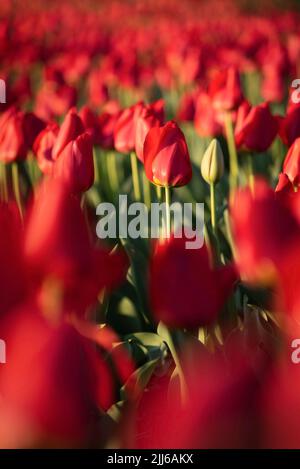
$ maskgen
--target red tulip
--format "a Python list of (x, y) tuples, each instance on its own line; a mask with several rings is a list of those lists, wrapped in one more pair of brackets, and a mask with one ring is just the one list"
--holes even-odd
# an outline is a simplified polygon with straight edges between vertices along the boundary
[(283, 164), (283, 171), (294, 185), (299, 186), (300, 182), (300, 137), (297, 138), (289, 149)]
[(144, 156), (143, 151), (145, 139), (150, 129), (154, 127), (158, 127), (162, 125), (162, 121), (160, 117), (161, 113), (155, 113), (155, 108), (148, 106), (143, 108), (139, 116), (136, 121), (135, 138), (135, 149), (137, 156), (141, 162), (144, 162)]
[(153, 127), (148, 133), (145, 140), (143, 153), (144, 153), (145, 172), (148, 179), (155, 184), (163, 186), (182, 186), (186, 184), (191, 180), (192, 174), (192, 169), (188, 150), (184, 135), (177, 125), (174, 121), (170, 121), (161, 127)]
[(6, 342), (10, 352), (9, 359), (1, 371), (0, 382), (1, 402), (0, 407), (2, 416), (0, 425), (1, 445), (5, 445), (5, 437), (7, 436), (8, 444), (14, 447), (32, 446), (41, 444), (53, 446), (68, 445), (66, 446), (87, 445), (92, 435), (90, 431), (96, 432), (98, 407), (104, 404), (105, 408), (113, 403), (113, 394), (112, 379), (101, 356), (97, 353), (91, 342), (80, 335), (71, 325), (65, 324), (49, 325), (36, 309), (33, 304), (13, 314), (6, 335)]
[(277, 119), (271, 114), (267, 103), (263, 103), (250, 109), (248, 113), (246, 113), (246, 106), (244, 103), (238, 112), (235, 133), (235, 138), (237, 147), (242, 148), (248, 151), (263, 152), (268, 149), (277, 135), (278, 127)]
[(263, 180), (256, 180), (254, 186), (254, 196), (249, 188), (240, 189), (235, 196), (231, 209), (232, 224), (237, 253), (237, 264), (242, 277), (250, 282), (266, 284), (272, 282), (276, 279), (283, 260), (293, 240), (298, 238), (299, 234), (299, 225), (294, 215), (291, 210), (287, 210), (286, 205), (279, 199), (275, 197), (274, 192)]
[(5, 313), (9, 311), (17, 304), (24, 299), (27, 292), (27, 280), (26, 270), (23, 253), (23, 231), (18, 209), (13, 203), (8, 204), (0, 203), (0, 223), (1, 227), (0, 244), (0, 266), (1, 264), (0, 275), (1, 292), (0, 301), (0, 318)]
[(220, 71), (216, 76), (211, 82), (209, 86), (209, 94), (212, 100), (214, 108), (219, 110), (226, 111), (231, 111), (237, 109), (243, 100), (243, 94), (240, 81), (239, 73), (235, 68), (231, 67), (226, 70)]
[(32, 113), (25, 113), (16, 110), (16, 108), (12, 107), (2, 114), (0, 121), (0, 158), (3, 162), (8, 163), (18, 160), (25, 159), (28, 151), (32, 146), (34, 140), (38, 134), (44, 127), (44, 122)]
[(111, 289), (124, 281), (128, 267), (127, 257), (121, 252), (117, 251), (112, 254), (103, 246), (95, 247), (91, 244), (88, 231), (78, 198), (71, 195), (68, 190), (59, 180), (52, 179), (45, 182), (40, 188), (32, 208), (26, 225), (25, 244), (25, 257), (28, 268), (42, 294), (41, 301), (45, 295), (46, 301), (50, 300), (53, 293), (47, 279), (53, 279), (53, 285), (59, 288), (63, 310), (67, 312), (74, 312), (82, 316), (86, 312), (86, 308), (94, 304), (99, 293), (105, 288)]
[(37, 157), (37, 162), (40, 169), (44, 174), (52, 174), (54, 161), (52, 157), (52, 150), (58, 135), (59, 130), (59, 126), (55, 123), (51, 123), (38, 135), (34, 143), (33, 148), (34, 152)]
[(213, 323), (216, 319), (232, 290), (237, 277), (233, 266), (214, 268), (210, 264), (209, 254), (205, 245), (201, 249), (193, 250), (186, 249), (185, 243), (187, 239), (171, 237), (171, 239), (158, 244), (152, 256), (150, 267), (150, 295), (153, 313), (156, 319), (162, 321), (169, 326), (190, 328), (198, 327)]
[(296, 138), (300, 137), (300, 104), (294, 104), (290, 100), (285, 117), (280, 118), (279, 123), (279, 134), (283, 142), (289, 147), (292, 145)]
[(210, 136), (216, 136), (222, 134), (222, 126), (218, 117), (217, 111), (213, 108), (212, 101), (210, 97), (207, 93), (200, 92), (198, 96), (196, 101), (196, 105), (194, 121), (195, 129), (198, 134), (203, 137)]
[(194, 120), (196, 108), (196, 103), (195, 105), (196, 100), (195, 93), (187, 93), (185, 94), (184, 94), (180, 102), (178, 112), (177, 110), (176, 118), (177, 120), (182, 122), (186, 121), (187, 122), (191, 122)]
[(80, 117), (85, 129), (91, 136), (94, 144), (99, 144), (98, 139), (99, 141), (99, 119), (96, 113), (95, 113), (87, 106), (83, 106), (80, 111), (79, 113), (79, 117)]
[(115, 125), (114, 130), (114, 142), (115, 148), (118, 152), (123, 153), (129, 153), (135, 149), (135, 143), (136, 123), (139, 116), (142, 110), (144, 105), (140, 102), (135, 105), (125, 109), (121, 113)]
[(37, 94), (35, 104), (35, 110), (36, 114), (47, 121), (52, 120), (58, 116), (64, 115), (70, 108), (76, 104), (76, 97), (77, 93), (75, 88), (66, 84), (60, 84), (53, 82), (49, 81), (45, 81), (40, 89)]
[(74, 140), (70, 141), (63, 149), (53, 167), (53, 176), (61, 180), (62, 184), (69, 188), (72, 193), (78, 194), (87, 190), (94, 184), (94, 168), (93, 157), (92, 138), (88, 132), (82, 134)]
[(67, 113), (61, 126), (54, 145), (52, 152), (52, 156), (53, 160), (56, 160), (60, 154), (69, 142), (76, 139), (78, 136), (84, 132), (84, 127), (82, 122), (80, 118), (77, 114), (75, 108), (73, 108)]

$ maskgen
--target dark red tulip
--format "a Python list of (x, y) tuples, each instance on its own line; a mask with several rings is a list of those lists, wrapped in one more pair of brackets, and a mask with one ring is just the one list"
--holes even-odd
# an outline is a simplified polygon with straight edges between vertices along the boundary
[(214, 322), (231, 292), (234, 284), (237, 279), (236, 272), (233, 266), (228, 266), (217, 268), (212, 267), (207, 249), (204, 245), (201, 249), (186, 249), (186, 238), (177, 238), (173, 237), (157, 244), (152, 256), (150, 267), (150, 295), (153, 313), (156, 319), (162, 321), (169, 326), (190, 328), (203, 326)]
[(45, 125), (43, 121), (37, 117), (32, 113), (24, 113), (12, 107), (2, 114), (0, 121), (0, 160), (6, 163), (24, 159), (26, 158), (28, 150), (31, 148), (35, 138)]
[(176, 119), (181, 122), (191, 122), (194, 120), (196, 108), (196, 100), (195, 93), (185, 93), (180, 101), (179, 108), (176, 115)]
[(74, 140), (70, 141), (64, 148), (60, 154), (53, 167), (53, 176), (59, 179), (73, 194), (78, 194), (87, 190), (94, 184), (94, 170), (92, 138), (88, 132), (82, 134)]
[(245, 103), (239, 112), (238, 110), (235, 132), (235, 138), (237, 147), (248, 151), (263, 152), (269, 148), (276, 136), (278, 131), (278, 121), (271, 113), (267, 103), (263, 103), (251, 108), (247, 114), (245, 111)]
[(283, 164), (283, 171), (289, 179), (295, 186), (299, 186), (300, 182), (300, 137), (297, 138), (289, 149)]
[(37, 162), (40, 169), (44, 174), (52, 174), (54, 161), (52, 157), (52, 151), (59, 132), (59, 126), (55, 123), (51, 123), (38, 135), (35, 141), (33, 146), (33, 150), (37, 158)]
[(144, 162), (146, 175), (149, 180), (155, 184), (162, 186), (169, 186), (173, 187), (186, 185), (191, 180), (192, 174), (192, 169), (188, 150), (184, 135), (177, 125), (174, 121), (169, 121), (164, 126), (158, 127), (153, 127), (147, 134), (144, 145)]
[(99, 117), (99, 132), (97, 138), (100, 147), (106, 149), (114, 149), (114, 132), (115, 126), (118, 120), (120, 112), (117, 109), (114, 113), (106, 112), (102, 113)]
[(279, 123), (279, 134), (283, 142), (289, 147), (292, 145), (296, 138), (300, 137), (300, 104), (294, 104), (290, 101), (285, 117), (280, 118)]
[(224, 111), (231, 111), (237, 109), (243, 100), (243, 94), (240, 81), (240, 77), (238, 71), (233, 67), (223, 70), (219, 71), (215, 78), (211, 82), (209, 86), (209, 94), (212, 100), (213, 106), (216, 109)]
[(2, 202), (0, 205), (0, 223), (1, 227), (0, 244), (0, 262), (1, 266), (0, 273), (0, 283), (2, 287), (0, 298), (0, 317), (25, 298), (27, 287), (27, 281), (26, 268), (23, 253), (23, 239), (24, 235), (18, 209), (16, 205), (11, 202), (9, 205)]

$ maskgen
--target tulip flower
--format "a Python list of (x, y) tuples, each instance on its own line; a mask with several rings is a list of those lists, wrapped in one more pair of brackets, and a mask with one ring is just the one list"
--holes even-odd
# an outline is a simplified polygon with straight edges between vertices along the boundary
[[(172, 236), (169, 240), (157, 244), (152, 256), (150, 267), (150, 295), (153, 313), (158, 321), (162, 321), (168, 326), (190, 328), (203, 326), (213, 323), (217, 317), (233, 289), (234, 284), (237, 279), (234, 267), (230, 265), (217, 268), (211, 267), (208, 250), (205, 246), (196, 250), (190, 250), (185, 248), (185, 239)], [(180, 283), (177, 281), (181, 277)]]
[(289, 149), (283, 164), (283, 171), (287, 176), (294, 186), (299, 186), (300, 182), (300, 137), (297, 138)]
[(143, 108), (143, 103), (140, 102), (135, 105), (128, 108), (122, 111), (115, 125), (114, 130), (114, 140), (115, 148), (118, 152), (125, 153), (129, 153), (135, 149), (135, 143), (136, 123), (139, 116)]
[(84, 127), (82, 122), (80, 118), (77, 114), (75, 108), (74, 108), (69, 111), (64, 120), (61, 126), (53, 147), (52, 152), (52, 157), (55, 161), (59, 156), (68, 143), (75, 139), (84, 132)]
[(196, 105), (194, 121), (195, 129), (198, 134), (203, 137), (220, 135), (222, 132), (222, 125), (218, 117), (218, 112), (213, 108), (212, 101), (210, 97), (207, 93), (201, 92), (198, 96), (196, 100)]
[(167, 187), (173, 187), (186, 185), (190, 180), (192, 176), (192, 169), (188, 150), (184, 135), (177, 125), (174, 121), (169, 121), (164, 126), (158, 127), (153, 127), (147, 134), (144, 145), (144, 161), (146, 176), (152, 182), (157, 185)]
[(33, 146), (33, 150), (36, 155), (38, 165), (43, 174), (52, 174), (53, 167), (54, 161), (52, 157), (52, 150), (58, 134), (59, 130), (59, 126), (55, 123), (51, 123), (38, 135), (35, 141)]
[(145, 107), (141, 112), (140, 116), (138, 117), (136, 122), (135, 141), (135, 148), (136, 154), (139, 159), (143, 163), (144, 161), (144, 156), (143, 151), (145, 139), (150, 129), (154, 127), (158, 127), (162, 125), (162, 121), (158, 118), (151, 108)]
[(70, 141), (64, 148), (54, 165), (53, 170), (53, 177), (58, 179), (69, 188), (71, 192), (78, 194), (87, 190), (94, 184), (94, 165), (93, 161), (92, 138), (88, 132), (82, 134), (74, 140)]
[(31, 147), (36, 137), (45, 125), (43, 121), (37, 117), (32, 113), (25, 113), (16, 110), (13, 106), (3, 113), (0, 120), (0, 160), (6, 163), (11, 163), (11, 162), (25, 159), (28, 151)]
[(97, 136), (97, 141), (101, 148), (108, 149), (113, 149), (115, 145), (114, 140), (114, 130), (120, 114), (118, 110), (114, 113), (106, 112), (102, 113), (99, 117), (99, 133)]
[(214, 108), (219, 110), (226, 111), (231, 111), (238, 108), (241, 103), (243, 99), (243, 94), (241, 86), (239, 74), (237, 70), (233, 67), (223, 71), (221, 70), (210, 83), (209, 88), (209, 94), (212, 100)]
[(278, 131), (278, 123), (276, 118), (271, 113), (267, 103), (263, 103), (259, 105), (251, 108), (247, 114), (245, 111), (245, 107), (241, 108), (240, 114), (238, 110), (235, 132), (235, 139), (237, 147), (246, 150), (246, 151), (263, 152), (269, 148), (276, 136)]
[(86, 446), (91, 436), (90, 431), (92, 428), (96, 433), (97, 417), (97, 408), (101, 406), (107, 408), (113, 401), (112, 378), (102, 358), (97, 353), (91, 342), (83, 337), (70, 325), (62, 323), (57, 325), (48, 324), (32, 304), (17, 311), (13, 315), (14, 320), (7, 329), (6, 341), (10, 351), (9, 361), (1, 372), (0, 381), (1, 402), (0, 406), (2, 418), (0, 426), (1, 444), (5, 444), (5, 434), (12, 430), (12, 446), (20, 447), (46, 444), (52, 446)]
[[(39, 189), (36, 199), (30, 211), (25, 231), (25, 259), (38, 289), (46, 294), (46, 300), (50, 300), (53, 293), (45, 281), (49, 278), (54, 280), (54, 284), (60, 289), (62, 306), (64, 311), (84, 315), (87, 307), (92, 305), (103, 288), (111, 289), (123, 282), (128, 268), (127, 258), (123, 252), (116, 251), (112, 255), (104, 246), (94, 247), (91, 242), (78, 197), (71, 195), (67, 187), (63, 185), (59, 179), (50, 179), (49, 181), (45, 181)], [(61, 308), (57, 307), (59, 313)]]
[(298, 222), (292, 210), (287, 210), (286, 205), (279, 199), (275, 197), (273, 190), (269, 187), (265, 181), (258, 179), (254, 183), (254, 189), (253, 194), (249, 188), (240, 189), (235, 196), (231, 208), (231, 215), (234, 238), (236, 247), (237, 263), (241, 276), (251, 283), (266, 284), (272, 283), (276, 280), (285, 256), (292, 242), (299, 237), (299, 227)]
[(279, 135), (284, 143), (289, 147), (292, 145), (296, 138), (300, 137), (300, 108), (299, 104), (294, 104), (290, 102), (285, 116), (279, 119)]

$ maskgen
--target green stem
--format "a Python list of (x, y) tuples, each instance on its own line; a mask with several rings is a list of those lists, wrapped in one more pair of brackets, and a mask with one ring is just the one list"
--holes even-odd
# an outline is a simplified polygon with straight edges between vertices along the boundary
[(215, 185), (214, 183), (210, 183), (210, 199), (211, 217), (211, 222), (214, 235), (216, 236), (216, 210), (215, 191)]
[(162, 197), (162, 194), (161, 187), (157, 185), (155, 186), (156, 190), (156, 194), (158, 202), (160, 202)]
[(99, 170), (98, 157), (97, 152), (95, 147), (93, 147), (93, 153), (94, 171), (94, 183), (97, 184), (99, 183)]
[(135, 152), (131, 152), (130, 154), (131, 164), (132, 175), (134, 194), (135, 200), (141, 200), (141, 193), (139, 179), (138, 163), (137, 158)]
[(230, 196), (231, 199), (234, 192), (238, 185), (238, 172), (239, 174), (238, 159), (237, 152), (236, 148), (233, 127), (232, 120), (230, 113), (229, 112), (225, 114), (225, 124), (226, 136), (229, 154), (230, 174), (229, 173)]
[(165, 193), (166, 211), (166, 238), (170, 238), (171, 232), (171, 225), (170, 206), (170, 201), (171, 197), (170, 192), (170, 188), (167, 186), (165, 186)]
[(151, 207), (151, 188), (150, 183), (147, 177), (146, 176), (145, 171), (143, 174), (143, 191), (144, 201), (148, 209)]
[(253, 161), (253, 157), (251, 154), (247, 154), (247, 158), (248, 174), (248, 182), (252, 195), (254, 192), (254, 180)]
[(1, 173), (1, 183), (3, 200), (6, 202), (8, 201), (8, 191), (7, 176), (7, 172), (6, 163), (0, 163)]
[(119, 182), (117, 166), (116, 155), (114, 152), (111, 152), (107, 154), (107, 166), (109, 178), (110, 180), (111, 188), (113, 192), (118, 191), (119, 186)]
[(214, 239), (216, 248), (216, 255), (218, 261), (220, 253), (219, 240), (217, 231), (216, 216), (216, 206), (215, 187), (215, 183), (210, 183), (210, 202), (211, 218), (211, 222)]
[(13, 189), (15, 197), (19, 210), (22, 221), (23, 219), (23, 211), (21, 198), (20, 189), (19, 178), (18, 167), (17, 163), (12, 163), (12, 179)]

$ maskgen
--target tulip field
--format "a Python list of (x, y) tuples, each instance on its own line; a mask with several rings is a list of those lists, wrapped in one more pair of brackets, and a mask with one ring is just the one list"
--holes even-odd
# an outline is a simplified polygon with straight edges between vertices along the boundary
[(300, 448), (300, 5), (298, 1), (196, 0), (31, 0), (0, 0), (0, 448), (191, 449), (229, 449)]

